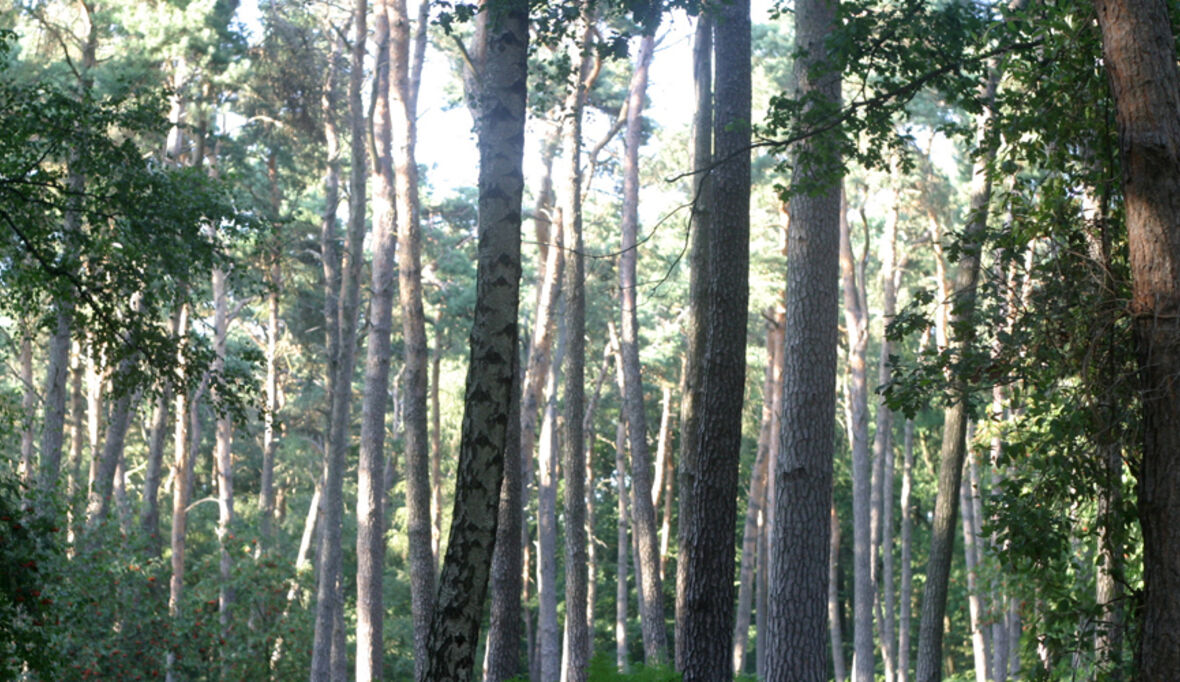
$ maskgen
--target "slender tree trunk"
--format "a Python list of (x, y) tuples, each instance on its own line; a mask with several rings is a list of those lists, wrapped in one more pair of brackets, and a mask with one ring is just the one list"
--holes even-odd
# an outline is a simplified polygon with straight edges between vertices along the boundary
[[(280, 332), (279, 300), (283, 285), (281, 263), (281, 234), (276, 226), (267, 257), (267, 276), (269, 287), (266, 298), (267, 312), (265, 359), (266, 366), (265, 385), (265, 409), (263, 417), (263, 441), (259, 498), (259, 529), (261, 549), (270, 549), (274, 543), (273, 523), (275, 514), (274, 468), (279, 436), (276, 426), (280, 402), (278, 378), (278, 343)], [(273, 149), (268, 158), (268, 176), (271, 192), (271, 211), (277, 225), (281, 215), (281, 196), (276, 164), (276, 153)]]
[(546, 379), (546, 405), (542, 422), (538, 459), (538, 530), (537, 591), (539, 604), (538, 627), (538, 645), (541, 679), (546, 682), (558, 680), (561, 674), (561, 633), (559, 629), (557, 609), (557, 487), (559, 446), (557, 393), (561, 384), (561, 372), (566, 343), (566, 326), (562, 320), (558, 332), (557, 346)]
[[(336, 613), (341, 609), (339, 583), (343, 510), (343, 476), (346, 460), (352, 377), (355, 349), (356, 323), (365, 218), (365, 181), (367, 173), (364, 116), (361, 89), (367, 30), (367, 0), (356, 0), (353, 13), (354, 35), (349, 87), (349, 101), (351, 138), (351, 157), (349, 223), (343, 256), (329, 273), (329, 251), (325, 251), (325, 279), (340, 283), (328, 285), (330, 294), (338, 291), (338, 302), (326, 301), (324, 316), (337, 318), (327, 321), (327, 334), (336, 336), (335, 345), (329, 340), (329, 393), (331, 404), (323, 499), (324, 508), (319, 542), (316, 610), (311, 675), (312, 680), (329, 680), (332, 673), (332, 654)], [(330, 241), (335, 239), (335, 213), (333, 205), (331, 226), (325, 213), (326, 238)], [(329, 164), (334, 159), (329, 148)]]
[[(968, 414), (966, 381), (955, 377), (952, 381), (953, 399), (945, 414), (937, 493), (935, 502), (930, 554), (927, 565), (927, 580), (922, 605), (916, 678), (917, 682), (936, 682), (942, 678), (942, 643), (955, 520), (958, 511), (959, 491), (966, 448), (966, 425)], [(973, 320), (981, 251), (991, 194), (990, 161), (995, 152), (984, 152), (984, 156), (976, 161), (973, 170), (970, 217), (962, 238), (960, 259), (953, 287), (949, 331), (955, 345), (967, 349), (974, 337)], [(994, 102), (999, 76), (997, 65), (992, 62), (990, 74), (980, 97), (987, 105), (977, 125), (977, 143), (981, 144), (990, 120), (990, 106)]]
[(508, 423), (508, 433), (505, 451), (505, 467), (498, 512), (499, 518), (496, 534), (496, 548), (493, 552), (492, 575), (492, 600), (484, 665), (484, 682), (502, 682), (520, 674), (521, 604), (523, 582), (519, 539), (522, 533), (523, 517), (522, 469), (520, 461), (512, 456), (520, 452), (520, 431), (512, 427), (520, 422), (522, 368), (518, 368), (513, 386)]
[(904, 428), (903, 459), (903, 471), (899, 502), (899, 508), (901, 516), (900, 541), (900, 567), (898, 649), (897, 682), (907, 682), (910, 674), (910, 638), (913, 600), (912, 577), (912, 535), (913, 517), (911, 507), (911, 498), (913, 487), (913, 447), (914, 425), (913, 420), (907, 419)]
[[(161, 549), (161, 541), (159, 537), (159, 508), (158, 497), (169, 414), (169, 406), (173, 399), (173, 385), (171, 379), (165, 378), (162, 382), (157, 400), (149, 438), (149, 447), (143, 487), (143, 504), (141, 512), (141, 524), (142, 532), (148, 543), (150, 556), (159, 556)], [(179, 313), (172, 318), (172, 335), (176, 336), (180, 319)]]
[(747, 506), (743, 535), (736, 623), (734, 631), (733, 665), (735, 674), (740, 674), (743, 670), (748, 641), (754, 592), (755, 566), (758, 561), (758, 539), (765, 501), (766, 482), (768, 477), (770, 456), (770, 444), (774, 419), (774, 395), (776, 384), (777, 353), (781, 352), (778, 328), (771, 322), (767, 327), (768, 360), (765, 372), (761, 424), (755, 460), (753, 465), (747, 498)]
[[(64, 430), (68, 371), (72, 329), (73, 303), (63, 299), (55, 302), (54, 326), (49, 341), (45, 386), (43, 393), (45, 397), (45, 408), (42, 426), (40, 457), (40, 489), (48, 495), (56, 489), (60, 475), (61, 457), (64, 441)], [(70, 211), (66, 215), (64, 232), (69, 234), (80, 229), (80, 218), (76, 212)], [(81, 174), (71, 170), (67, 182), (71, 192), (81, 192), (84, 181)]]
[[(693, 47), (693, 68), (695, 103), (692, 158), (694, 199), (692, 208), (689, 313), (686, 331), (687, 341), (681, 410), (681, 450), (679, 480), (680, 504), (678, 520), (678, 547), (687, 547), (687, 531), (697, 523), (698, 505), (687, 503), (688, 493), (696, 487), (700, 459), (699, 426), (702, 410), (701, 376), (710, 303), (708, 288), (709, 249), (712, 227), (712, 174), (708, 172), (713, 158), (712, 21), (709, 13), (701, 13), (697, 19)], [(682, 557), (677, 561), (674, 653), (676, 668), (682, 670), (688, 655), (685, 629), (689, 610), (687, 586), (689, 578), (688, 564)]]
[(857, 682), (872, 682), (875, 669), (873, 640), (874, 564), (872, 537), (872, 469), (868, 441), (868, 401), (867, 368), (868, 322), (867, 313), (861, 305), (860, 288), (852, 253), (846, 204), (842, 204), (840, 215), (840, 269), (842, 278), (845, 326), (848, 339), (848, 391), (850, 419), (848, 425), (851, 438), (852, 461), (853, 543), (854, 604), (853, 608), (854, 638), (853, 679)]
[(627, 636), (628, 591), (628, 558), (629, 554), (628, 523), (629, 516), (625, 476), (625, 455), (626, 443), (625, 426), (621, 415), (617, 427), (616, 448), (617, 534), (616, 573), (616, 614), (615, 623), (616, 665), (619, 672), (626, 673), (629, 669), (629, 660)]
[(715, 31), (716, 72), (727, 75), (717, 83), (713, 137), (719, 165), (713, 167), (713, 226), (710, 233), (708, 295), (711, 302), (702, 357), (698, 452), (691, 485), (681, 487), (682, 505), (696, 509), (689, 523), (682, 521), (681, 561), (685, 563), (683, 610), (678, 613), (678, 639), (684, 638), (683, 657), (677, 661), (686, 681), (732, 679), (732, 655), (735, 524), (744, 383), (748, 293), (750, 160), (748, 151), (751, 97), (750, 72), (750, 8), (747, 0), (737, 0), (721, 8)]
[(1139, 516), (1144, 538), (1144, 584), (1142, 626), (1137, 653), (1138, 679), (1165, 681), (1180, 671), (1180, 521), (1180, 467), (1175, 464), (1180, 447), (1180, 404), (1172, 395), (1174, 378), (1180, 370), (1180, 167), (1180, 82), (1167, 3), (1157, 0), (1095, 0), (1102, 35), (1104, 61), (1115, 100), (1132, 276), (1132, 311), (1140, 374), (1145, 443), (1139, 475)]
[[(982, 623), (983, 607), (978, 578), (980, 550), (980, 538), (976, 532), (976, 521), (971, 477), (965, 476), (960, 486), (960, 502), (964, 542), (964, 551), (967, 582), (969, 618), (976, 682), (987, 682), (992, 679), (989, 669), (988, 649)], [(971, 466), (969, 461), (964, 466)]]
[[(228, 544), (231, 526), (234, 519), (232, 456), (233, 423), (228, 413), (219, 413), (216, 421), (214, 454), (219, 511), (217, 533), (220, 551), (219, 564), (219, 586), (218, 607), (222, 638), (228, 639), (231, 607), (234, 592), (230, 586), (232, 562)], [(215, 267), (212, 274), (212, 290), (214, 302), (214, 351), (213, 372), (218, 373), (224, 372), (227, 349), (227, 337), (229, 318), (227, 295), (227, 272)], [(214, 403), (218, 400), (217, 387), (212, 388)], [(229, 673), (223, 661), (223, 678)]]
[(828, 561), (827, 616), (830, 639), (834, 678), (835, 682), (843, 682), (848, 678), (844, 656), (843, 630), (841, 620), (841, 606), (839, 598), (839, 582), (840, 524), (835, 505), (830, 509), (830, 531)]
[(436, 321), (434, 327), (434, 346), (429, 387), (431, 406), (430, 464), (431, 469), (431, 545), (436, 574), (440, 558), (440, 546), (442, 531), (442, 480), (441, 461), (442, 457), (441, 436), (441, 417), (440, 384), (441, 362), (443, 350), (442, 324)]
[[(188, 392), (182, 388), (176, 394), (174, 444), (173, 491), (173, 504), (171, 538), (171, 572), (169, 603), (169, 615), (174, 621), (181, 617), (180, 605), (183, 587), (185, 566), (185, 550), (187, 513), (190, 496), (190, 487), (185, 483), (191, 472), (193, 462), (188, 431)], [(178, 317), (177, 331), (181, 339), (186, 338), (188, 323), (188, 305), (182, 307)], [(176, 678), (174, 668), (175, 652), (171, 650), (167, 652), (167, 677), (170, 682)], [(183, 371), (184, 357), (182, 348), (177, 357)]]
[[(897, 676), (896, 603), (894, 587), (893, 532), (893, 496), (894, 466), (893, 443), (893, 415), (882, 397), (878, 402), (873, 446), (875, 466), (882, 470), (879, 478), (880, 522), (879, 546), (881, 567), (879, 597), (882, 608), (879, 630), (886, 682), (893, 682)], [(896, 313), (896, 239), (899, 214), (898, 193), (895, 189), (894, 205), (886, 219), (881, 244), (881, 272), (883, 299), (882, 310), (883, 326), (890, 324)], [(891, 380), (891, 343), (887, 335), (882, 332), (877, 385), (885, 387)]]
[[(19, 473), (20, 479), (25, 485), (32, 486), (34, 478), (34, 447), (35, 433), (34, 429), (37, 395), (34, 385), (32, 358), (33, 332), (33, 325), (27, 321), (21, 324), (19, 360), (20, 380), (22, 384), (22, 402), (23, 422), (21, 430), (21, 443)], [(63, 402), (63, 420), (64, 418), (64, 400)]]
[[(107, 516), (113, 491), (118, 466), (123, 452), (132, 409), (133, 391), (123, 390), (115, 401), (108, 419), (105, 440), (92, 456), (91, 479), (86, 512), (86, 527), (88, 531), (92, 530)], [(116, 371), (119, 380), (124, 380), (132, 370), (132, 360), (124, 359)]]
[[(369, 323), (367, 336), (358, 469), (357, 516), (357, 573), (356, 678), (358, 682), (383, 679), (384, 607), (383, 582), (385, 551), (384, 479), (385, 467), (384, 447), (391, 352), (392, 314), (396, 249), (394, 196), (395, 186), (392, 152), (391, 81), (392, 45), (390, 23), (399, 19), (396, 0), (378, 0), (375, 4), (375, 42), (377, 48), (372, 119), (375, 184), (372, 203), (373, 227), (373, 259), (371, 269)], [(415, 619), (415, 661), (425, 662), (424, 652), (416, 648), (419, 641), (424, 641), (426, 615), (421, 613), (421, 619)], [(410, 538), (411, 556), (417, 551), (413, 543), (422, 541), (419, 535)], [(433, 577), (433, 558), (428, 561), (428, 574)]]
[(581, 156), (582, 118), (593, 62), (591, 41), (593, 28), (589, 0), (585, 1), (581, 13), (582, 31), (578, 45), (580, 68), (566, 103), (563, 154), (568, 167), (561, 209), (565, 229), (563, 242), (567, 255), (564, 289), (566, 300), (565, 316), (568, 338), (563, 409), (568, 417), (562, 420), (562, 465), (564, 478), (565, 542), (565, 597), (564, 652), (561, 675), (562, 682), (582, 682), (587, 678), (589, 637), (586, 626), (587, 562), (586, 548), (585, 469), (585, 446), (582, 420), (585, 398), (585, 284), (582, 224), (582, 177)]
[(502, 481), (514, 377), (517, 371), (517, 318), (519, 298), (522, 165), (525, 111), (528, 35), (527, 4), (517, 0), (489, 4), (482, 89), (479, 116), (480, 181), (479, 186), (479, 247), (475, 314), (470, 339), (471, 351), (452, 522), (428, 644), (430, 659), (425, 678), (431, 682), (466, 682), (472, 675), (496, 532), (498, 500)]
[[(781, 449), (774, 475), (775, 502), (767, 676), (769, 682), (822, 680), (827, 678), (827, 647), (823, 634), (827, 621), (824, 606), (829, 576), (829, 548), (835, 404), (838, 295), (836, 290), (839, 246), (840, 180), (834, 177), (823, 191), (798, 194), (791, 199), (787, 278), (785, 360)], [(828, 105), (840, 105), (840, 74), (823, 66), (829, 62), (826, 43), (835, 26), (838, 3), (834, 0), (806, 0), (796, 4), (796, 45), (806, 56), (795, 63), (795, 74), (802, 96), (816, 96)], [(795, 180), (805, 182), (839, 166), (839, 158), (825, 158), (821, 170), (797, 161)], [(824, 143), (815, 137), (803, 143), (804, 150)]]
[(622, 238), (619, 266), (621, 309), (621, 350), (624, 373), (624, 401), (629, 429), (633, 487), (635, 491), (633, 511), (642, 579), (641, 621), (646, 664), (653, 665), (666, 659), (666, 643), (655, 509), (651, 495), (652, 487), (651, 463), (647, 442), (647, 428), (639, 354), (638, 283), (636, 273), (638, 257), (637, 245), (639, 190), (639, 147), (642, 139), (643, 107), (647, 89), (648, 71), (654, 48), (654, 35), (644, 35), (641, 40), (628, 96), (623, 167), (623, 208), (621, 224)]
[(601, 392), (611, 364), (611, 348), (609, 343), (604, 346), (603, 361), (594, 383), (594, 387), (586, 406), (583, 422), (583, 430), (585, 438), (586, 504), (588, 533), (587, 544), (587, 570), (588, 580), (586, 601), (587, 645), (587, 660), (593, 657), (595, 633), (595, 613), (598, 596), (597, 576), (598, 572), (598, 542), (595, 535), (597, 520), (597, 502), (596, 498), (597, 486), (594, 463), (594, 455), (596, 436), (594, 423)]

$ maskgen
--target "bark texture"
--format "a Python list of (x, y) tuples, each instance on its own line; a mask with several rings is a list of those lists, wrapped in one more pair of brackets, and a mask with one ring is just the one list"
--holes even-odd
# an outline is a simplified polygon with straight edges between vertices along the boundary
[(681, 487), (682, 506), (695, 510), (687, 520), (682, 518), (680, 561), (686, 565), (678, 590), (677, 639), (683, 642), (676, 662), (686, 681), (707, 680), (712, 682), (733, 678), (732, 643), (734, 609), (734, 559), (736, 508), (744, 383), (748, 293), (750, 160), (748, 151), (751, 97), (750, 64), (750, 6), (745, 0), (737, 0), (720, 8), (715, 33), (716, 70), (727, 77), (718, 80), (714, 101), (713, 141), (718, 164), (713, 168), (712, 227), (709, 238), (708, 297), (711, 302), (705, 325), (705, 338), (700, 375), (700, 398), (696, 461), (683, 464), (695, 472), (690, 485)]
[(1142, 626), (1137, 653), (1138, 679), (1152, 681), (1171, 679), (1180, 668), (1180, 545), (1180, 404), (1175, 395), (1175, 378), (1180, 372), (1180, 76), (1167, 4), (1161, 0), (1095, 0), (1102, 36), (1104, 60), (1115, 100), (1132, 276), (1132, 311), (1140, 377), (1145, 441), (1139, 477), (1139, 515), (1144, 537), (1144, 585)]
[[(840, 178), (831, 178), (824, 191), (803, 193), (792, 197), (787, 265), (784, 388), (780, 452), (774, 476), (775, 497), (769, 617), (767, 680), (771, 682), (820, 680), (827, 679), (826, 604), (835, 416), (840, 192)], [(801, 96), (811, 94), (834, 106), (840, 102), (840, 78), (826, 65), (830, 59), (825, 43), (836, 25), (837, 0), (805, 0), (796, 4), (796, 47), (805, 55), (794, 65)], [(797, 163), (794, 182), (813, 180), (820, 169)], [(825, 167), (838, 167), (839, 159), (825, 159)], [(815, 139), (804, 142), (804, 147), (821, 143)]]
[(428, 639), (429, 663), (424, 679), (432, 682), (467, 682), (472, 674), (497, 525), (497, 513), (511, 409), (511, 387), (516, 370), (517, 314), (519, 296), (522, 171), (528, 40), (527, 3), (511, 0), (489, 6), (478, 130), (480, 155), (479, 207), (479, 245), (475, 315), (470, 340), (471, 347), (452, 525)]

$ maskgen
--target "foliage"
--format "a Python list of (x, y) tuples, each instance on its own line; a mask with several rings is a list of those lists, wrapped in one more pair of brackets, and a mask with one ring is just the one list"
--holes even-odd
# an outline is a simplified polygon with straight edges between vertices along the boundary
[(28, 500), (29, 492), (8, 472), (0, 475), (0, 679), (15, 678), (25, 665), (31, 671), (51, 677), (57, 665), (58, 657), (51, 647), (51, 628), (58, 624), (50, 591), (53, 574), (46, 566), (52, 566), (61, 555), (59, 540), (60, 529), (53, 526), (52, 515), (33, 507)]

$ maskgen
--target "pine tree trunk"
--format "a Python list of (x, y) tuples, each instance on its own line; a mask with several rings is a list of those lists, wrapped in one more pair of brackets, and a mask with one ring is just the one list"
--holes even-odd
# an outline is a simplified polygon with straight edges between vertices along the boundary
[(557, 488), (559, 445), (557, 392), (561, 383), (561, 372), (566, 343), (566, 327), (563, 319), (559, 324), (557, 343), (546, 381), (546, 405), (541, 428), (538, 458), (538, 480), (537, 539), (538, 551), (536, 583), (539, 606), (538, 623), (538, 646), (541, 680), (548, 682), (558, 680), (561, 673), (561, 639), (557, 611)]
[(774, 418), (774, 398), (777, 361), (776, 356), (780, 349), (778, 330), (772, 323), (767, 325), (768, 360), (765, 372), (763, 395), (763, 407), (758, 443), (747, 496), (747, 507), (743, 532), (742, 551), (740, 559), (739, 586), (736, 623), (734, 631), (733, 664), (735, 675), (743, 671), (748, 642), (754, 592), (755, 566), (758, 562), (758, 539), (765, 501), (766, 480), (769, 474), (770, 444)]
[[(886, 682), (894, 682), (897, 673), (896, 602), (894, 587), (893, 532), (893, 487), (894, 483), (893, 414), (882, 398), (878, 403), (873, 449), (875, 466), (882, 470), (879, 477), (880, 523), (879, 546), (881, 569), (878, 599), (882, 606), (879, 634)], [(898, 194), (895, 189), (894, 204), (886, 221), (882, 237), (881, 270), (883, 299), (882, 310), (883, 326), (890, 324), (896, 313), (896, 283), (897, 279), (896, 240), (899, 215)], [(885, 387), (891, 380), (891, 343), (887, 335), (882, 332), (877, 385)]]
[(596, 501), (597, 481), (595, 473), (594, 456), (596, 437), (594, 422), (602, 389), (611, 364), (611, 351), (610, 344), (604, 345), (603, 362), (594, 384), (594, 388), (587, 403), (583, 423), (583, 431), (585, 435), (586, 504), (588, 537), (587, 542), (587, 572), (588, 578), (586, 602), (587, 644), (587, 660), (593, 657), (595, 633), (595, 614), (598, 595), (597, 577), (598, 573), (598, 543), (595, 535), (597, 524), (597, 506)]
[(1175, 400), (1172, 387), (1180, 368), (1180, 175), (1180, 79), (1167, 3), (1157, 0), (1095, 0), (1102, 35), (1104, 61), (1115, 100), (1132, 277), (1131, 309), (1140, 371), (1145, 443), (1139, 475), (1139, 515), (1144, 541), (1144, 584), (1142, 626), (1137, 654), (1138, 679), (1155, 681), (1172, 678), (1180, 668), (1180, 515), (1180, 467), (1175, 464), (1180, 447), (1180, 403)]
[(496, 533), (498, 501), (508, 438), (512, 386), (517, 369), (517, 318), (519, 298), (522, 165), (525, 110), (528, 34), (527, 3), (511, 0), (488, 5), (488, 21), (479, 126), (480, 171), (479, 194), (479, 247), (475, 315), (470, 339), (471, 349), (451, 530), (427, 646), (431, 656), (425, 679), (431, 682), (466, 682), (471, 678)]
[(628, 592), (628, 558), (629, 554), (628, 523), (629, 516), (625, 476), (625, 460), (626, 438), (623, 418), (620, 414), (616, 436), (616, 466), (617, 518), (616, 587), (616, 612), (615, 625), (616, 665), (619, 672), (627, 673), (629, 669), (629, 660), (627, 636)]
[[(176, 392), (174, 444), (173, 491), (173, 504), (171, 538), (171, 572), (169, 604), (169, 616), (175, 621), (181, 617), (180, 605), (184, 581), (187, 513), (190, 496), (190, 489), (186, 482), (191, 473), (193, 463), (188, 430), (189, 417), (188, 392), (182, 389)], [(188, 309), (186, 304), (179, 313), (177, 329), (179, 337), (183, 339), (187, 336), (188, 320)], [(176, 679), (173, 667), (175, 652), (170, 649), (167, 653), (167, 677), (170, 682)], [(183, 345), (177, 360), (184, 369)]]
[[(392, 315), (396, 246), (394, 198), (395, 188), (392, 149), (391, 83), (392, 46), (390, 24), (398, 19), (397, 0), (378, 0), (374, 6), (376, 57), (373, 92), (372, 127), (374, 141), (373, 238), (373, 259), (371, 267), (369, 321), (366, 346), (357, 487), (356, 664), (355, 676), (358, 682), (383, 679), (384, 611), (383, 579), (385, 554), (384, 493), (386, 415), (391, 354)], [(415, 621), (415, 661), (424, 661), (424, 653), (416, 647), (425, 634), (425, 615)], [(410, 553), (414, 553), (421, 536), (410, 539)], [(431, 559), (429, 573), (433, 578), (433, 563)]]
[[(327, 321), (326, 333), (336, 335), (335, 344), (329, 343), (329, 393), (331, 404), (326, 452), (322, 523), (319, 543), (315, 625), (311, 676), (312, 680), (330, 680), (332, 673), (332, 652), (337, 612), (342, 610), (338, 585), (340, 576), (343, 511), (343, 475), (346, 463), (359, 289), (359, 280), (363, 255), (362, 246), (365, 223), (365, 193), (367, 170), (366, 138), (361, 90), (367, 31), (367, 0), (356, 0), (353, 12), (354, 25), (348, 101), (351, 131), (349, 221), (345, 247), (336, 272), (329, 274), (329, 251), (325, 251), (325, 279), (336, 274), (339, 284), (329, 285), (329, 296), (337, 286), (338, 302), (325, 301), (325, 316), (337, 318)], [(326, 239), (335, 239), (334, 210), (330, 227), (325, 216)], [(332, 358), (333, 344), (337, 354)]]
[[(712, 222), (711, 203), (711, 173), (705, 171), (713, 159), (712, 21), (708, 13), (703, 13), (697, 18), (693, 47), (693, 72), (695, 91), (692, 158), (694, 198), (691, 219), (690, 290), (681, 412), (681, 450), (678, 489), (680, 496), (678, 535), (678, 546), (683, 549), (687, 543), (686, 531), (696, 523), (697, 505), (687, 503), (687, 492), (695, 488), (700, 457), (699, 430), (702, 409), (701, 376), (710, 303), (708, 288), (709, 247)], [(687, 602), (688, 564), (682, 559), (677, 561), (674, 654), (676, 669), (682, 670), (687, 656), (685, 631), (689, 606)]]
[(717, 81), (713, 135), (716, 157), (722, 161), (712, 169), (713, 194), (710, 206), (714, 223), (710, 234), (708, 292), (710, 303), (700, 375), (701, 388), (696, 462), (683, 464), (696, 472), (690, 485), (681, 487), (682, 506), (695, 509), (690, 522), (682, 520), (681, 562), (685, 563), (682, 609), (678, 614), (678, 639), (684, 639), (683, 655), (677, 661), (686, 681), (732, 679), (732, 656), (735, 525), (744, 384), (748, 294), (750, 160), (748, 150), (750, 135), (750, 6), (745, 0), (737, 0), (721, 8), (715, 31), (716, 71), (727, 76)]
[(907, 682), (910, 676), (910, 640), (913, 598), (912, 579), (912, 536), (913, 518), (911, 506), (911, 498), (913, 487), (913, 447), (914, 425), (912, 420), (906, 419), (904, 430), (902, 481), (899, 500), (900, 520), (900, 567), (898, 649), (897, 682)]
[(840, 540), (840, 522), (834, 504), (830, 511), (830, 532), (828, 558), (827, 615), (830, 640), (834, 679), (837, 682), (845, 682), (847, 675), (844, 653), (843, 632), (841, 618), (841, 606), (839, 598), (839, 570)]
[[(839, 247), (840, 181), (834, 177), (823, 191), (802, 193), (791, 198), (791, 219), (787, 260), (785, 365), (781, 449), (774, 475), (775, 503), (767, 673), (768, 682), (826, 680), (828, 647), (823, 635), (826, 626), (825, 599), (829, 577), (829, 548), (835, 404), (838, 294), (836, 290)], [(811, 74), (829, 61), (825, 43), (835, 27), (837, 8), (836, 0), (807, 0), (796, 4), (796, 45), (806, 55), (794, 65), (801, 96), (814, 96), (831, 105), (840, 104), (840, 74), (821, 67), (819, 77)], [(795, 172), (797, 181), (813, 179), (821, 170), (798, 163)], [(839, 167), (838, 158), (825, 158), (824, 169)], [(824, 142), (813, 138), (803, 143), (804, 150)]]
[[(265, 361), (266, 366), (265, 385), (265, 409), (263, 417), (263, 441), (259, 497), (259, 521), (260, 549), (270, 549), (274, 544), (275, 489), (274, 484), (275, 458), (278, 446), (277, 414), (280, 408), (278, 376), (278, 343), (280, 332), (279, 300), (282, 290), (281, 245), (282, 234), (276, 226), (267, 256), (267, 279), (269, 286), (266, 298), (267, 310)], [(276, 153), (273, 148), (268, 158), (268, 177), (271, 193), (271, 214), (277, 225), (281, 217), (281, 194), (276, 164)]]
[[(989, 654), (982, 622), (983, 608), (978, 579), (978, 572), (980, 560), (980, 538), (976, 532), (976, 521), (971, 476), (965, 476), (960, 486), (960, 502), (964, 542), (964, 550), (968, 597), (969, 619), (976, 682), (987, 682), (992, 679), (989, 669)], [(970, 467), (972, 463), (968, 462), (964, 465)]]
[[(20, 461), (18, 473), (22, 483), (31, 487), (34, 481), (33, 463), (35, 434), (34, 427), (37, 397), (33, 382), (32, 349), (34, 332), (31, 322), (26, 321), (21, 323), (19, 362), (19, 374), (22, 385), (22, 418)], [(64, 416), (64, 400), (63, 402), (63, 418)]]

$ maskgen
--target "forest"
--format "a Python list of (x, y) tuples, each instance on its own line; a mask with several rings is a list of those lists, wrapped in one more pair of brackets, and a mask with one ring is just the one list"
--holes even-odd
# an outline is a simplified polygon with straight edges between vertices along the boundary
[(0, 680), (253, 680), (898, 682), (1056, 680), (1169, 682), (1180, 671), (1180, 4), (1161, 0), (290, 0), (5, 0), (0, 9)]

